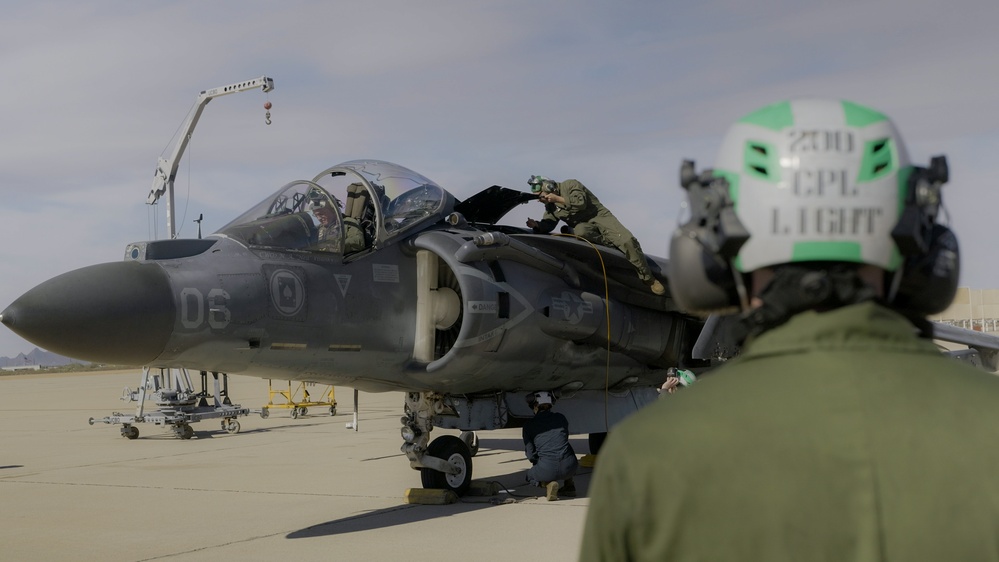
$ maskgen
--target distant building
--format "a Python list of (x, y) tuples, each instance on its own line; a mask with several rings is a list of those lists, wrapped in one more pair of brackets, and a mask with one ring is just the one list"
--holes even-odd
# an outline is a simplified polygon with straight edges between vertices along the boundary
[(42, 366), (35, 364), (31, 365), (16, 365), (0, 367), (0, 369), (7, 371), (32, 370), (40, 370)]

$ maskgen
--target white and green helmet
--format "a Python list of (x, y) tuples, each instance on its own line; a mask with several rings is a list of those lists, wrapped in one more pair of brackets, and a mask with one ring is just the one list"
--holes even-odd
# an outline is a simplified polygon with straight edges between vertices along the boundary
[(784, 263), (819, 261), (853, 262), (873, 265), (894, 272), (903, 260), (890, 234), (903, 209), (907, 179), (911, 169), (906, 149), (894, 125), (884, 114), (858, 104), (839, 100), (807, 98), (777, 103), (750, 113), (728, 129), (714, 167), (714, 173), (727, 179), (737, 216), (751, 235), (734, 260), (735, 269), (745, 272)]

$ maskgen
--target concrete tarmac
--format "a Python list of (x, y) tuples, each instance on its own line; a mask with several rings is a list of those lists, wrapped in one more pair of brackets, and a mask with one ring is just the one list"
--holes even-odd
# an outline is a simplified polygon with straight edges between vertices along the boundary
[[(401, 393), (360, 394), (359, 432), (344, 428), (352, 418), (353, 390), (336, 387), (337, 415), (330, 416), (327, 408), (311, 408), (308, 416), (292, 419), (289, 409), (272, 409), (267, 420), (255, 414), (238, 418), (242, 428), (237, 435), (223, 432), (218, 419), (194, 423), (195, 438), (181, 441), (167, 429), (149, 423), (137, 424), (141, 436), (135, 440), (121, 438), (118, 425), (88, 424), (88, 418), (135, 412), (136, 402), (121, 402), (122, 388), (139, 386), (141, 370), (76, 374), (21, 374), (0, 376), (0, 560), (200, 561), (239, 560), (449, 560), (470, 558), (478, 562), (535, 558), (553, 561), (577, 559), (588, 502), (586, 495), (592, 469), (582, 467), (576, 479), (579, 498), (547, 502), (541, 490), (524, 484), (524, 473), (530, 466), (524, 456), (519, 429), (479, 432), (480, 450), (473, 460), (473, 478), (499, 482), (506, 490), (493, 497), (466, 497), (454, 505), (413, 505), (404, 503), (405, 489), (421, 487), (420, 477), (401, 452), (400, 422), (404, 401)], [(266, 380), (230, 375), (229, 390), (232, 402), (257, 411), (269, 401)], [(571, 441), (579, 457), (589, 451), (584, 437), (577, 436)], [(437, 428), (433, 435), (458, 433)]]

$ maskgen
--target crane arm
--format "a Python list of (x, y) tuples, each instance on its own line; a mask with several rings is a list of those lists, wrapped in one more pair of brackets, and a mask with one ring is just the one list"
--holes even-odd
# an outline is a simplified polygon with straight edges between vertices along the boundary
[(172, 214), (172, 189), (181, 158), (207, 103), (215, 98), (230, 94), (259, 88), (265, 92), (271, 91), (274, 86), (273, 80), (265, 76), (250, 80), (202, 91), (196, 99), (195, 108), (186, 122), (171, 155), (167, 158), (160, 157), (155, 170), (152, 188), (147, 198), (147, 204), (155, 204), (161, 196), (169, 191), (168, 212), (170, 223), (170, 237), (174, 238), (175, 230)]

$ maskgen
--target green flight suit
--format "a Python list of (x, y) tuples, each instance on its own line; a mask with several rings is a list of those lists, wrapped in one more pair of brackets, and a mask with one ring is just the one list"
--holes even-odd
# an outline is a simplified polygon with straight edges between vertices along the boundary
[(535, 230), (540, 233), (550, 233), (561, 219), (572, 228), (575, 234), (595, 244), (614, 247), (620, 250), (635, 267), (642, 281), (651, 284), (654, 279), (638, 240), (633, 235), (581, 182), (571, 179), (557, 183), (558, 193), (567, 202), (565, 207), (550, 203), (545, 203), (545, 214)]
[(327, 226), (319, 226), (317, 234), (318, 243), (315, 248), (324, 251), (339, 253), (341, 250), (347, 254), (360, 251), (366, 248), (366, 244), (364, 236), (364, 232), (357, 220), (351, 217), (344, 217), (344, 238), (341, 244), (338, 226), (334, 223)]
[(805, 312), (750, 342), (742, 355), (668, 400), (657, 401), (612, 429), (600, 453), (590, 490), (591, 498), (581, 551), (582, 560), (917, 561), (999, 560), (999, 377), (942, 356), (931, 341), (917, 338), (911, 324), (898, 314), (871, 302), (822, 313)]
[(366, 248), (366, 244), (363, 229), (357, 219), (350, 217), (344, 217), (345, 235), (345, 240), (344, 249), (345, 253), (351, 253), (360, 251)]

